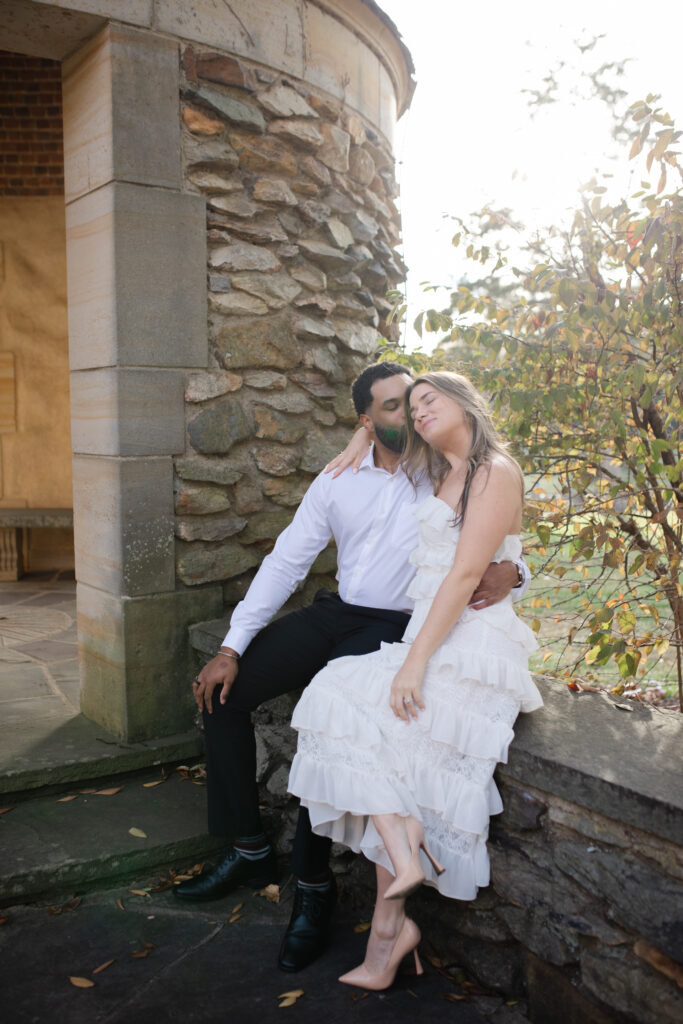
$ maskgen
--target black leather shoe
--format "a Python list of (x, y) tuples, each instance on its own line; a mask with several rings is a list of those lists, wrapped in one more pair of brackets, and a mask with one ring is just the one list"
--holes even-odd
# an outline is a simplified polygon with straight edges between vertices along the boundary
[(286, 972), (296, 972), (302, 970), (321, 955), (328, 943), (332, 913), (337, 900), (337, 890), (335, 880), (331, 877), (330, 889), (324, 892), (296, 887), (293, 909), (281, 946), (278, 961), (279, 968)]
[(275, 854), (272, 849), (265, 857), (255, 860), (250, 860), (242, 856), (238, 851), (231, 847), (221, 861), (212, 869), (191, 880), (182, 883), (172, 890), (177, 898), (190, 901), (208, 901), (220, 899), (241, 884), (248, 884), (255, 888), (259, 888), (275, 881), (277, 875)]

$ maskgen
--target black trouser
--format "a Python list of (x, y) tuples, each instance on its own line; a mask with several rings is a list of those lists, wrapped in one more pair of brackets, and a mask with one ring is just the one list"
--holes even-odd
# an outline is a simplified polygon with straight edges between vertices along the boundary
[[(220, 686), (213, 691), (213, 714), (203, 711), (207, 760), (207, 787), (209, 830), (214, 835), (248, 836), (262, 833), (256, 778), (256, 747), (251, 712), (264, 702), (288, 692), (303, 688), (328, 661), (342, 656), (363, 654), (378, 650), (382, 642), (398, 642), (402, 637), (410, 616), (401, 612), (350, 605), (331, 592), (320, 590), (311, 606), (289, 614), (271, 623), (253, 639), (240, 661), (239, 672), (224, 706), (219, 702)], [(292, 870), (297, 877), (311, 878), (323, 873), (328, 865), (330, 840), (312, 834), (307, 810), (301, 808), (292, 857)]]

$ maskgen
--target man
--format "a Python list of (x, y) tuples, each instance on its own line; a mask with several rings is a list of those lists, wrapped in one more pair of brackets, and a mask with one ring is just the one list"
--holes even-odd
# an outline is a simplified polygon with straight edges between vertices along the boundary
[[(234, 837), (232, 846), (215, 868), (173, 890), (180, 899), (201, 900), (220, 898), (242, 882), (262, 887), (275, 878), (275, 856), (263, 833), (258, 806), (255, 741), (250, 713), (266, 700), (303, 687), (331, 658), (375, 652), (383, 642), (400, 642), (412, 607), (405, 594), (414, 571), (407, 558), (417, 542), (417, 526), (411, 511), (432, 491), (426, 479), (414, 489), (399, 466), (405, 435), (404, 394), (412, 378), (409, 369), (389, 362), (370, 365), (352, 384), (354, 406), (373, 443), (357, 474), (347, 470), (336, 478), (321, 473), (311, 484), (290, 526), (279, 537), (273, 550), (264, 560), (245, 597), (234, 610), (228, 632), (217, 656), (202, 669), (194, 684), (195, 699), (203, 715), (206, 741), (209, 832)], [(307, 810), (301, 808), (292, 855), (292, 870), (298, 881), (292, 914), (279, 954), (280, 969), (299, 971), (321, 954), (326, 942), (337, 891), (329, 869), (330, 840), (312, 834)], [(339, 594), (319, 590), (312, 605), (270, 622), (332, 536), (337, 543)], [(481, 607), (494, 603), (525, 581), (525, 566), (491, 564), (471, 602)]]

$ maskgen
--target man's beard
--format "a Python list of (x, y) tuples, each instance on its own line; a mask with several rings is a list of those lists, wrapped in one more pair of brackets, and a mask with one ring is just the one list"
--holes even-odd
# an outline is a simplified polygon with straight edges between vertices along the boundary
[(407, 436), (407, 431), (405, 426), (400, 428), (390, 427), (383, 427), (373, 421), (374, 430), (377, 437), (384, 447), (393, 452), (399, 454), (403, 452), (406, 444)]

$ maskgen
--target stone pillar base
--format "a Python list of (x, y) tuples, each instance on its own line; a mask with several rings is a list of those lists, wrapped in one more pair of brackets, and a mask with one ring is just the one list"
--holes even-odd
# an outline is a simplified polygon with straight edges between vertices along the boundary
[(81, 695), (81, 709), (84, 715), (124, 741), (137, 742), (182, 732), (192, 727), (195, 708), (191, 690), (192, 668), (188, 639), (188, 625), (206, 618), (219, 616), (222, 611), (222, 589), (218, 586), (198, 591), (181, 591), (136, 598), (115, 596), (79, 582), (77, 593)]

